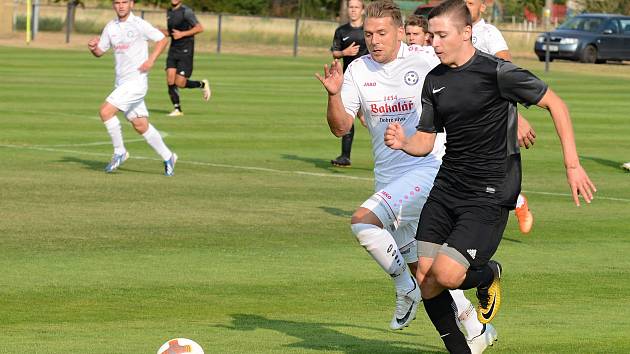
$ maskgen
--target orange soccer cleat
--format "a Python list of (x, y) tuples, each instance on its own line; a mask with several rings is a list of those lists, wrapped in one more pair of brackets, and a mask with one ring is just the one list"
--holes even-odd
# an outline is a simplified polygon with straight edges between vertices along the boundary
[(527, 199), (523, 194), (519, 194), (516, 208), (515, 209), (515, 215), (516, 215), (521, 233), (526, 234), (530, 232), (533, 225), (534, 218), (528, 206)]

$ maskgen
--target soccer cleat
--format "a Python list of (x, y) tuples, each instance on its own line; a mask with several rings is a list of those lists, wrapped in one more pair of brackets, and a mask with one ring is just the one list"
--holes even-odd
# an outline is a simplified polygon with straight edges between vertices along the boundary
[(491, 284), (486, 287), (478, 287), (477, 290), (476, 295), (479, 301), (477, 315), (480, 322), (485, 324), (490, 322), (496, 315), (500, 307), (501, 301), (501, 290), (500, 283), (502, 268), (500, 264), (493, 260), (489, 260), (488, 265), (492, 270), (494, 274), (494, 278)]
[(129, 154), (126, 150), (125, 153), (121, 154), (114, 154), (109, 164), (106, 166), (105, 171), (107, 173), (111, 173), (114, 171), (126, 161), (129, 157)]
[(623, 164), (622, 165), (621, 167), (626, 170), (630, 171), (630, 162), (627, 162)]
[(472, 354), (481, 354), (488, 346), (492, 346), (498, 339), (497, 330), (490, 324), (484, 324), (482, 332), (478, 336), (466, 341), (470, 349)]
[(210, 87), (209, 82), (207, 79), (203, 79), (202, 81), (204, 85), (201, 89), (202, 89), (203, 93), (203, 98), (206, 102), (207, 101), (210, 99), (211, 95), (211, 91)]
[(174, 171), (175, 165), (177, 161), (178, 156), (174, 153), (172, 153), (171, 158), (168, 160), (164, 161), (165, 175), (166, 176), (172, 176), (174, 175)]
[(175, 109), (167, 115), (170, 117), (177, 117), (184, 116), (184, 113), (178, 109)]
[(331, 160), (331, 164), (334, 166), (341, 167), (351, 167), (351, 159), (345, 156), (341, 155), (336, 158), (337, 159)]
[(522, 203), (515, 208), (515, 215), (516, 215), (521, 233), (526, 234), (530, 232), (533, 225), (534, 218), (528, 206), (527, 199), (524, 195), (520, 194), (519, 197), (519, 201), (522, 197)]
[(396, 296), (396, 307), (393, 318), (390, 324), (390, 328), (393, 330), (401, 330), (409, 325), (410, 322), (415, 319), (419, 304), (421, 300), (421, 296), (419, 287), (415, 279), (411, 276), (414, 286), (410, 291), (401, 290), (403, 291), (398, 290)]

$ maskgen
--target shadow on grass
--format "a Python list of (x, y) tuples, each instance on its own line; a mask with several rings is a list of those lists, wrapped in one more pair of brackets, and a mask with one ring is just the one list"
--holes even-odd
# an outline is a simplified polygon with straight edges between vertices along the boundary
[(353, 211), (349, 211), (336, 208), (321, 206), (318, 208), (329, 214), (345, 218), (349, 218), (353, 215)]
[(314, 167), (322, 169), (336, 173), (338, 173), (343, 169), (349, 169), (363, 171), (372, 171), (372, 168), (362, 168), (352, 167), (348, 168), (331, 166), (330, 159), (324, 159), (304, 157), (299, 156), (295, 155), (290, 155), (284, 154), (280, 156), (284, 159), (295, 161), (300, 161), (312, 164)]
[(622, 162), (604, 159), (596, 157), (588, 156), (582, 156), (581, 154), (580, 158), (586, 160), (592, 161), (604, 166), (609, 167), (610, 167), (621, 172), (624, 170), (620, 167), (625, 161)]
[[(217, 326), (224, 328), (241, 331), (253, 331), (257, 329), (264, 329), (276, 331), (302, 340), (295, 343), (287, 345), (287, 347), (324, 351), (340, 351), (347, 354), (384, 353), (412, 353), (416, 354), (421, 353), (427, 354), (444, 352), (441, 348), (395, 340), (396, 336), (405, 335), (411, 337), (418, 337), (417, 335), (405, 333), (398, 333), (394, 334), (390, 331), (384, 329), (353, 325), (342, 323), (314, 323), (269, 319), (259, 315), (247, 314), (232, 314), (232, 326)], [(358, 337), (341, 332), (335, 328), (341, 329), (354, 328), (366, 329), (383, 333), (390, 333), (394, 340), (380, 340)]]
[[(104, 171), (109, 161), (107, 159), (103, 160), (91, 160), (83, 159), (71, 156), (65, 156), (58, 162), (65, 163), (74, 163), (83, 165), (85, 169), (87, 169), (95, 171), (99, 171), (105, 173)], [(137, 170), (127, 168), (127, 165), (119, 168), (111, 174), (115, 174), (119, 172), (128, 172), (148, 174), (152, 173), (151, 171)]]

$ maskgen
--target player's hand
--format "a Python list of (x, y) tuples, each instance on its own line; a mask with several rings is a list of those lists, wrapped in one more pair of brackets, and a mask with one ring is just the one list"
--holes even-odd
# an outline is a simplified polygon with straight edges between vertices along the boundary
[(355, 42), (352, 42), (351, 45), (343, 50), (342, 49), (342, 54), (345, 56), (354, 56), (358, 54), (360, 47), (360, 45)]
[(535, 132), (527, 120), (518, 113), (518, 125), (517, 134), (519, 145), (520, 147), (524, 147), (528, 149), (535, 144), (536, 134)]
[(171, 34), (173, 39), (176, 40), (180, 39), (184, 37), (184, 35), (181, 31), (174, 29), (173, 29)]
[(571, 189), (572, 195), (576, 206), (580, 206), (579, 198), (580, 194), (586, 203), (590, 203), (593, 199), (596, 191), (596, 187), (590, 179), (580, 164), (576, 167), (570, 167), (566, 169), (568, 183)]
[(403, 149), (406, 143), (406, 139), (403, 127), (397, 122), (389, 124), (386, 130), (384, 135), (384, 139), (385, 145), (395, 150), (399, 150)]
[(327, 65), (324, 66), (324, 76), (322, 77), (319, 73), (315, 73), (315, 75), (323, 85), (327, 91), (329, 95), (333, 96), (339, 94), (341, 90), (343, 83), (343, 79), (344, 79), (341, 66), (340, 61), (336, 59), (331, 63), (330, 67)]
[(95, 37), (91, 39), (90, 39), (87, 44), (90, 51), (94, 52), (96, 49), (100, 39), (99, 37)]
[(145, 73), (149, 71), (151, 71), (150, 70), (154, 64), (154, 62), (149, 59), (149, 60), (146, 61), (137, 69), (141, 72)]

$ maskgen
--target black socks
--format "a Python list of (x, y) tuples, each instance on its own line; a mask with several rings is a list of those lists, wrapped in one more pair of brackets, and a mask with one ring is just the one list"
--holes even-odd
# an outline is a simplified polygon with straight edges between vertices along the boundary
[(469, 354), (471, 353), (464, 335), (459, 328), (456, 319), (456, 307), (449, 290), (445, 290), (437, 296), (431, 299), (423, 299), (423, 303), (427, 314), (437, 330), (447, 349), (450, 353), (461, 354)]
[(202, 88), (204, 85), (205, 84), (201, 81), (197, 81), (187, 80), (185, 88)]
[(341, 155), (350, 158), (351, 151), (354, 134), (354, 125), (352, 125), (352, 127), (348, 133), (342, 137), (342, 146)]
[(490, 285), (494, 279), (494, 274), (491, 268), (486, 264), (481, 267), (473, 269), (471, 268), (468, 269), (465, 279), (459, 287), (459, 289), (466, 290), (479, 287), (486, 287)]
[(168, 85), (168, 91), (170, 99), (173, 104), (174, 108), (180, 111), (181, 111), (180, 104), (178, 89), (176, 85)]

